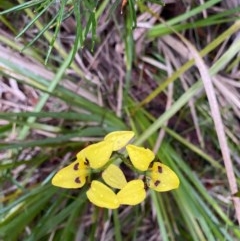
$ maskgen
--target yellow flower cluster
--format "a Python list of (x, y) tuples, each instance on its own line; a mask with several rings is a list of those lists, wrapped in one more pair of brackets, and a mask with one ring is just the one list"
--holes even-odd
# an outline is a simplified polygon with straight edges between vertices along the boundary
[[(93, 180), (89, 189), (86, 193), (87, 196), (90, 201), (97, 206), (112, 209), (118, 208), (121, 205), (135, 205), (140, 203), (146, 198), (146, 186), (156, 191), (161, 192), (167, 191), (178, 188), (179, 184), (179, 180), (176, 174), (167, 166), (155, 160), (155, 155), (151, 150), (133, 145), (127, 143), (133, 138), (134, 134), (132, 131), (114, 131), (105, 136), (104, 140), (98, 143), (90, 145), (82, 150), (77, 155), (77, 160), (68, 166), (62, 169), (53, 177), (52, 182), (53, 185), (64, 188), (81, 188), (86, 182), (89, 179), (92, 172), (102, 171), (102, 178), (105, 183), (97, 180)], [(122, 170), (116, 165), (111, 163), (111, 159), (113, 152), (117, 152), (125, 146), (132, 166), (136, 170), (145, 175), (145, 182), (141, 179), (135, 179), (128, 182)]]

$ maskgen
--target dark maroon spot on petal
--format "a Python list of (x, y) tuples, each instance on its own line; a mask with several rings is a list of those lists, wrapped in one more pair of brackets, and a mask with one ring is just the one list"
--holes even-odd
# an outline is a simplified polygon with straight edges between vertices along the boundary
[(151, 162), (149, 166), (149, 168), (152, 168), (153, 167), (153, 163), (155, 162)]
[(78, 177), (76, 178), (75, 179), (76, 184), (77, 183), (81, 183), (80, 178)]
[(89, 160), (86, 158), (84, 162), (85, 165), (89, 165)]
[(157, 187), (160, 183), (160, 181), (158, 180), (154, 182), (154, 185)]
[(161, 166), (158, 166), (158, 172), (160, 173), (164, 172), (163, 171)]
[(79, 163), (76, 163), (73, 168), (73, 169), (77, 171), (79, 168)]

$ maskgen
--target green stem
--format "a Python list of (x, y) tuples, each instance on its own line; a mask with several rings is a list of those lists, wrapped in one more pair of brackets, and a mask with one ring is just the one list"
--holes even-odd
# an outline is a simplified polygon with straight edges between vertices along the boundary
[(120, 222), (119, 221), (118, 210), (116, 209), (114, 210), (113, 211), (113, 218), (114, 222), (115, 236), (115, 240), (118, 241), (122, 241), (121, 228)]

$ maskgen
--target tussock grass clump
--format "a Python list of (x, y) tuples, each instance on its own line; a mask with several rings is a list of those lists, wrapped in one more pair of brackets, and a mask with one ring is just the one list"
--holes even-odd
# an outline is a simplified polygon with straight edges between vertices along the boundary
[[(239, 13), (240, 8), (239, 1), (210, 0), (206, 1), (167, 1), (162, 5), (155, 1), (129, 1), (122, 7), (122, 1), (36, 0), (29, 1), (2, 1), (0, 8), (0, 134), (1, 205), (0, 239), (8, 241), (21, 240), (202, 240), (239, 240), (240, 207), (238, 195), (239, 177), (240, 130), (239, 57), (239, 32), (240, 28)], [(87, 202), (86, 193), (91, 183), (78, 190), (65, 190), (54, 187), (49, 183), (56, 172), (73, 161), (77, 153), (87, 146), (102, 139), (106, 134), (116, 130), (132, 130), (137, 134), (134, 143), (152, 149), (161, 162), (171, 167), (180, 179), (180, 187), (170, 193), (147, 192), (147, 198), (138, 206), (121, 206), (116, 211), (98, 208)]]

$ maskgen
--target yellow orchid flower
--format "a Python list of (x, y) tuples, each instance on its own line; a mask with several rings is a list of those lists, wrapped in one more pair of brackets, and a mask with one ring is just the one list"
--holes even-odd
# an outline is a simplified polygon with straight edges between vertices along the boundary
[(87, 196), (90, 201), (97, 206), (110, 209), (115, 209), (119, 207), (120, 205), (116, 194), (108, 187), (104, 184), (98, 181), (94, 180), (91, 184), (91, 187), (86, 193)]
[(127, 145), (126, 148), (130, 159), (132, 163), (135, 168), (141, 171), (145, 171), (148, 169), (149, 165), (153, 160), (155, 157), (154, 153), (149, 149), (144, 148), (133, 145)]
[(77, 160), (73, 163), (62, 169), (53, 177), (52, 182), (53, 185), (65, 188), (80, 188), (85, 184), (87, 175), (90, 173), (90, 168), (94, 169), (98, 169), (103, 167), (109, 160), (111, 156), (113, 151), (120, 149), (127, 144), (134, 135), (133, 131), (116, 131), (109, 134), (105, 136), (104, 141), (90, 145), (84, 149), (80, 151), (77, 155)]
[(159, 192), (163, 192), (178, 188), (180, 183), (178, 176), (176, 175), (174, 171), (173, 171), (167, 166), (159, 162), (154, 162), (152, 166), (152, 167), (149, 168), (147, 179), (147, 183), (150, 188), (154, 190)]
[(62, 169), (56, 173), (52, 180), (52, 184), (59, 187), (66, 188), (80, 188), (85, 184), (87, 175), (89, 174), (88, 170), (89, 168), (88, 163), (82, 155), (79, 155), (76, 161), (66, 167)]
[(146, 197), (146, 192), (144, 188), (144, 183), (143, 181), (139, 179), (140, 180), (133, 180), (129, 182), (117, 193), (117, 197), (120, 204), (131, 205), (136, 205), (142, 202)]
[(112, 187), (118, 189), (122, 189), (125, 185), (126, 187), (127, 182), (124, 174), (121, 169), (117, 166), (113, 164), (110, 164), (104, 171), (102, 174), (102, 177), (106, 184), (107, 184)]
[[(106, 135), (103, 141), (90, 145), (82, 150), (77, 155), (77, 160), (56, 173), (52, 180), (52, 185), (64, 188), (81, 188), (86, 182), (88, 176), (89, 176), (93, 169), (100, 169), (93, 172), (102, 172), (102, 178), (107, 185), (104, 184), (97, 180), (93, 180), (89, 189), (86, 193), (89, 200), (94, 204), (100, 207), (112, 209), (116, 209), (121, 205), (135, 205), (140, 203), (145, 199), (146, 195), (145, 187), (147, 186), (152, 189), (159, 192), (168, 191), (179, 187), (179, 180), (176, 174), (167, 166), (159, 162), (153, 161), (155, 157), (154, 153), (151, 150), (133, 145), (127, 143), (133, 138), (134, 134), (132, 131), (116, 131)], [(145, 173), (146, 177), (146, 185), (143, 180), (137, 179), (127, 182), (126, 178), (122, 170), (116, 164), (111, 164), (106, 167), (105, 166), (109, 161), (113, 152), (122, 149), (125, 145), (130, 159), (130, 160), (135, 169)], [(123, 155), (119, 155), (119, 159), (126, 161)], [(120, 190), (116, 193), (110, 188), (118, 189)]]
[(104, 139), (105, 141), (109, 141), (113, 143), (113, 151), (115, 151), (119, 150), (125, 146), (133, 137), (134, 136), (134, 132), (130, 131), (114, 131), (116, 132), (112, 132), (106, 135)]
[[(167, 166), (159, 162), (151, 162), (153, 161), (155, 157), (154, 153), (150, 150), (145, 148), (132, 145), (127, 145), (126, 148), (129, 155), (129, 157), (132, 163), (135, 168), (141, 171), (147, 171), (147, 183), (150, 188), (156, 191), (161, 192), (167, 191), (178, 188), (178, 187), (180, 183), (178, 176)], [(149, 164), (152, 163), (152, 166)]]

